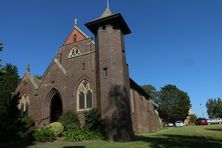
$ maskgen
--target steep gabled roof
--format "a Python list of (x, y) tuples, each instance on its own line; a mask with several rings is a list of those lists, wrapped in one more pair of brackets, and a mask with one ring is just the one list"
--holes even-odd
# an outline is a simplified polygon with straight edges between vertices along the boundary
[[(83, 31), (76, 26), (75, 25), (72, 31), (65, 41), (64, 44), (65, 45), (67, 45), (73, 43), (77, 41), (79, 41), (89, 38)], [(74, 41), (74, 35), (76, 39)]]
[(61, 72), (66, 76), (67, 76), (67, 71), (66, 70), (59, 61), (56, 57), (55, 57), (49, 65), (44, 73), (42, 77), (41, 84), (40, 82), (39, 86), (42, 84), (46, 77), (51, 68), (52, 68), (53, 64), (57, 65)]
[(20, 90), (22, 85), (23, 85), (23, 83), (28, 81), (29, 80), (30, 81), (32, 86), (34, 90), (38, 89), (39, 86), (41, 82), (42, 81), (36, 78), (33, 78), (31, 75), (30, 71), (26, 70), (26, 71), (21, 81), (18, 85), (14, 92), (13, 93), (12, 97), (18, 93), (19, 93)]

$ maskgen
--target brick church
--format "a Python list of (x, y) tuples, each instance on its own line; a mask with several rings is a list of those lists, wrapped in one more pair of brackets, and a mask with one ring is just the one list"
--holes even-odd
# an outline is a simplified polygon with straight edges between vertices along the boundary
[(21, 112), (26, 114), (34, 119), (36, 127), (52, 122), (57, 121), (63, 113), (70, 111), (76, 112), (82, 123), (84, 120), (83, 112), (97, 107), (101, 112), (102, 120), (105, 127), (105, 131), (110, 138), (115, 140), (117, 138), (127, 140), (132, 138), (133, 133), (144, 133), (158, 131), (161, 127), (161, 121), (156, 109), (157, 105), (152, 101), (147, 93), (134, 81), (129, 77), (128, 66), (126, 62), (126, 55), (124, 43), (124, 36), (131, 33), (130, 29), (120, 13), (113, 14), (107, 6), (103, 14), (98, 18), (85, 24), (88, 29), (94, 34), (95, 40), (87, 35), (77, 27), (77, 23), (63, 44), (58, 50), (54, 58), (44, 73), (41, 78), (31, 77), (30, 68), (27, 68), (26, 72), (16, 90), (13, 94), (19, 97), (18, 107)]

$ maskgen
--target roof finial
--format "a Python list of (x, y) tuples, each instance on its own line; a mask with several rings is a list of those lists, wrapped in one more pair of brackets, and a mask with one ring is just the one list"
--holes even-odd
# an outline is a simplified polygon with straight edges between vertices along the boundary
[(77, 17), (75, 20), (74, 18), (74, 26), (77, 26), (78, 22), (78, 21)]

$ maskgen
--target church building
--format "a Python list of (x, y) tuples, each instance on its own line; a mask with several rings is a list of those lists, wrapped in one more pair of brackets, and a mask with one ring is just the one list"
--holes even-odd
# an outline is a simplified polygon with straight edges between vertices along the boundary
[(161, 121), (156, 109), (158, 106), (151, 100), (149, 95), (133, 80), (129, 77), (128, 66), (126, 59), (126, 51), (124, 43), (124, 35), (130, 34), (131, 30), (120, 13), (113, 14), (107, 6), (103, 14), (98, 18), (85, 24), (85, 25), (94, 35), (95, 40), (84, 33), (81, 29), (77, 27), (77, 20), (73, 29), (63, 44), (59, 48), (54, 58), (40, 79), (32, 76), (28, 67), (20, 83), (13, 94), (19, 97), (18, 107), (21, 112), (33, 118), (37, 127), (57, 121), (62, 114), (69, 111), (76, 112), (82, 123), (84, 120), (84, 112), (93, 108), (98, 108), (101, 112), (102, 120), (108, 137), (115, 140), (117, 138), (127, 140), (132, 138), (133, 133), (140, 133), (155, 132), (161, 128)]

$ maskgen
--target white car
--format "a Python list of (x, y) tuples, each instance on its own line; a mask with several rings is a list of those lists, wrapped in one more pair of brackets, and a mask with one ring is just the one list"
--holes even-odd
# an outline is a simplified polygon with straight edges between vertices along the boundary
[(166, 123), (165, 126), (168, 127), (173, 127), (175, 125), (172, 123)]
[(209, 119), (207, 120), (209, 125), (214, 124), (221, 124), (222, 123), (222, 119), (220, 118), (215, 118), (213, 119)]
[(184, 123), (181, 121), (176, 121), (175, 124), (176, 127), (179, 127), (184, 126)]

